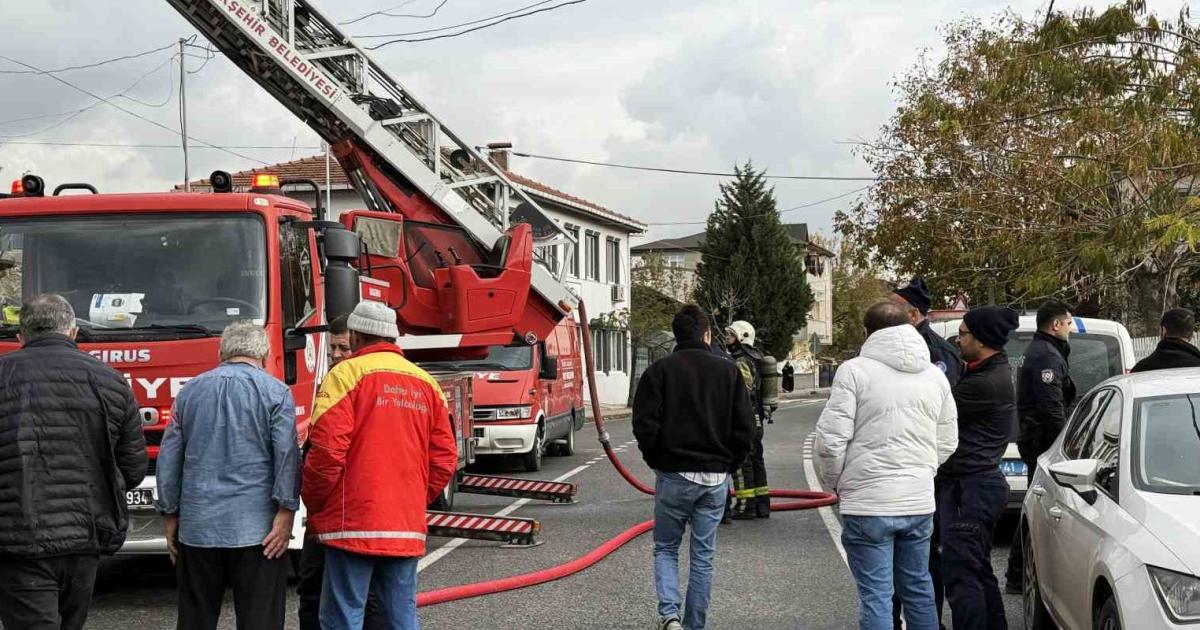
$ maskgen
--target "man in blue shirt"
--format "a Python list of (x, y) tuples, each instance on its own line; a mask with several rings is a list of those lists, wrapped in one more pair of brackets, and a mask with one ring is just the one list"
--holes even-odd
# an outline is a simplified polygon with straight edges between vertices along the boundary
[(168, 548), (177, 569), (179, 630), (216, 630), (225, 588), (232, 587), (239, 628), (282, 629), (285, 623), (286, 588), (289, 566), (285, 557), (299, 500), (300, 461), (293, 400), (288, 387), (262, 370), (270, 346), (264, 329), (246, 321), (228, 325), (221, 338), (220, 366), (191, 380), (176, 399), (171, 423), (165, 432), (158, 459), (158, 508), (164, 515)]

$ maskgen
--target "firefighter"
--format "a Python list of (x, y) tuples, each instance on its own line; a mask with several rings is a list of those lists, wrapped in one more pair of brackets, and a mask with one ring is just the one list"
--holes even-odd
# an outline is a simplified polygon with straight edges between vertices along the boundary
[(962, 376), (963, 364), (957, 348), (932, 330), (927, 316), (932, 304), (932, 295), (922, 277), (914, 277), (909, 284), (894, 291), (890, 297), (892, 301), (902, 304), (907, 308), (909, 322), (925, 340), (930, 352), (930, 360), (945, 374), (952, 389)]
[(753, 449), (740, 468), (734, 475), (735, 499), (733, 503), (732, 518), (740, 520), (749, 520), (757, 518), (769, 518), (770, 512), (769, 489), (764, 459), (763, 442), (763, 427), (768, 413), (763, 403), (761, 369), (764, 355), (754, 347), (755, 337), (755, 328), (746, 321), (739, 320), (732, 323), (725, 330), (727, 348), (742, 374), (750, 394), (755, 418), (755, 436)]
[[(1036, 322), (1038, 330), (1026, 350), (1017, 381), (1017, 399), (1019, 423), (1018, 450), (1026, 466), (1027, 478), (1030, 483), (1036, 470), (1038, 456), (1050, 448), (1062, 429), (1075, 399), (1076, 387), (1070, 375), (1068, 358), (1070, 353), (1069, 339), (1073, 318), (1069, 308), (1060, 302), (1051, 301), (1037, 310)], [(1006, 574), (1006, 593), (1017, 594), (1022, 593), (1023, 561), (1021, 546), (1014, 544), (1010, 552)]]

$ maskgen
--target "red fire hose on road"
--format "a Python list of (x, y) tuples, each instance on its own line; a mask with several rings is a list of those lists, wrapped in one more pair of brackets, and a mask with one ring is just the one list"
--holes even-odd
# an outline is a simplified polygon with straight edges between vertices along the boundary
[[(514, 590), (557, 580), (577, 573), (592, 566), (632, 540), (654, 528), (652, 519), (635, 525), (581, 557), (563, 564), (537, 571), (489, 581), (444, 588), (418, 593), (417, 607), (428, 606)], [(590, 329), (585, 304), (580, 300), (579, 317), (581, 323), (585, 364), (588, 371), (589, 390), (598, 437), (609, 460), (620, 475), (633, 487), (644, 494), (653, 495), (655, 490), (638, 479), (624, 466), (611, 446), (597, 394)], [(798, 490), (771, 490), (771, 498), (788, 498), (800, 500), (771, 504), (771, 511), (778, 512), (819, 508), (837, 503), (836, 496), (828, 493)]]

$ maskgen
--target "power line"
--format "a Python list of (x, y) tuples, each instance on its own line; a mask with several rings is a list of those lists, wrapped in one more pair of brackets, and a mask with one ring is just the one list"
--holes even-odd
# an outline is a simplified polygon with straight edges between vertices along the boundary
[[(724, 177), (736, 177), (738, 173), (726, 172), (702, 171), (670, 168), (641, 166), (550, 156), (513, 151), (512, 154), (518, 156), (553, 161), (591, 165), (632, 170)], [(846, 177), (838, 176), (782, 175), (773, 175), (763, 174), (762, 177), (769, 179), (802, 180), (811, 181), (882, 181), (881, 178), (861, 176)]]
[(367, 50), (376, 50), (397, 43), (416, 43), (456, 37), (492, 27), (508, 21), (531, 16), (536, 14), (550, 11), (572, 5), (583, 3), (588, 0), (570, 0), (559, 4), (516, 15), (512, 15), (486, 24), (457, 32), (421, 38), (409, 39), (395, 39), (368, 47)]
[[(870, 189), (872, 185), (868, 185), (844, 193), (799, 205), (778, 211), (780, 215), (791, 212), (813, 207), (860, 193)], [(700, 225), (707, 224), (707, 220), (702, 221), (691, 221), (648, 223), (649, 226), (668, 226), (691, 225)], [(767, 215), (765, 214), (749, 215), (739, 218), (754, 218)]]
[[(377, 15), (386, 15), (394, 17), (418, 17), (409, 15), (393, 15), (388, 12), (413, 4), (416, 0), (407, 0), (397, 5), (381, 10), (371, 12), (350, 20), (339, 22), (339, 25), (350, 25)], [(436, 14), (436, 10), (433, 12)]]
[[(0, 74), (9, 75), (50, 74), (83, 69), (99, 67), (104, 65), (121, 61), (134, 59), (142, 57), (158, 52), (166, 50), (176, 45), (176, 42), (171, 44), (139, 53), (117, 57), (85, 65), (72, 66), (51, 70), (0, 70)], [(16, 64), (31, 68), (31, 66), (6, 58), (5, 59)]]
[(390, 38), (403, 37), (445, 31), (478, 24), (517, 13), (553, 2), (554, 0), (542, 0), (507, 12), (494, 15), (459, 24), (417, 31), (400, 33), (355, 35), (359, 39)]
[[(119, 148), (160, 149), (179, 149), (179, 145), (175, 144), (112, 143), (68, 142), (44, 141), (0, 141), (0, 145), (45, 146), (80, 147)], [(190, 149), (211, 149), (224, 151), (231, 149), (254, 150), (290, 150), (295, 149), (317, 150), (321, 148), (313, 146), (271, 145), (201, 145)]]
[[(105, 103), (131, 116), (176, 135), (183, 135), (177, 131), (163, 124), (148, 118), (121, 106), (110, 99), (106, 99), (86, 89), (69, 82), (54, 74), (31, 65), (0, 54), (0, 59), (34, 70), (40, 74), (44, 74), (65, 85)], [(223, 151), (241, 159), (257, 162), (264, 165), (269, 165), (269, 163), (259, 159), (244, 155), (222, 147), (188, 136), (191, 140)]]

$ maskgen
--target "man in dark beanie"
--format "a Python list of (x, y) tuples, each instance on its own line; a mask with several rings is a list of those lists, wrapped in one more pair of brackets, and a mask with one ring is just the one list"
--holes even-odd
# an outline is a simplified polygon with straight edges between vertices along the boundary
[(1165, 311), (1161, 320), (1161, 340), (1154, 351), (1134, 366), (1132, 372), (1140, 372), (1153, 370), (1192, 367), (1200, 367), (1200, 350), (1192, 343), (1195, 327), (1195, 319), (1192, 311), (1184, 308), (1178, 308)]
[(909, 284), (895, 290), (890, 297), (892, 301), (905, 306), (909, 322), (925, 340), (931, 356), (931, 362), (945, 374), (952, 388), (962, 376), (962, 361), (955, 347), (932, 330), (927, 316), (932, 304), (932, 295), (922, 277), (914, 277)]
[(959, 327), (957, 343), (967, 364), (963, 377), (952, 390), (958, 410), (959, 443), (956, 451), (939, 469), (935, 482), (941, 554), (940, 574), (952, 612), (956, 629), (993, 629), (1006, 627), (1004, 606), (998, 582), (992, 570), (991, 557), (993, 530), (1007, 503), (1009, 488), (999, 466), (1003, 454), (1017, 432), (1016, 397), (1009, 360), (1003, 349), (1011, 332), (1018, 327), (1019, 319), (1015, 311), (1004, 307), (986, 306), (968, 311)]

